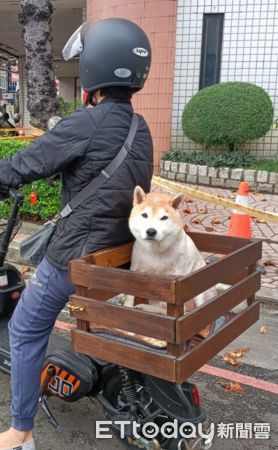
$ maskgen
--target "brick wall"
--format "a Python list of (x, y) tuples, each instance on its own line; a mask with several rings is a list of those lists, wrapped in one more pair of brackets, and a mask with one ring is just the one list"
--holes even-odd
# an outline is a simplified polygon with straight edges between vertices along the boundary
[(174, 181), (183, 182), (189, 184), (195, 184), (214, 187), (233, 189), (237, 189), (240, 182), (243, 181), (247, 181), (249, 185), (249, 189), (253, 191), (278, 194), (278, 173), (259, 170), (241, 169), (242, 168), (233, 169), (222, 167), (218, 168), (186, 163), (179, 163), (165, 160), (160, 162), (160, 176), (169, 180)]
[(175, 50), (176, 24), (176, 16), (177, 0), (88, 0), (87, 7), (87, 14), (89, 19), (102, 19), (112, 17), (120, 17), (132, 20), (142, 27), (148, 35), (151, 42), (153, 53), (152, 65), (149, 78), (142, 92), (135, 95), (133, 102), (135, 109), (144, 116), (150, 126), (154, 142), (156, 172), (158, 168), (161, 154), (170, 149), (172, 106), (173, 82)]

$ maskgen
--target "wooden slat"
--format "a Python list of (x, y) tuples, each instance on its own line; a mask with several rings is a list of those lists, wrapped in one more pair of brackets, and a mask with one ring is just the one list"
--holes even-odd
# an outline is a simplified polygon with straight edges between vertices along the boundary
[(85, 308), (84, 312), (75, 311), (71, 313), (72, 316), (81, 319), (86, 317), (86, 320), (110, 327), (118, 328), (124, 330), (136, 333), (142, 335), (174, 343), (175, 341), (175, 317), (163, 316), (158, 314), (148, 313), (140, 310), (107, 303), (103, 303), (97, 300), (90, 299), (76, 295), (72, 295), (69, 300), (76, 306), (84, 306)]
[(92, 254), (93, 259), (92, 263), (99, 266), (103, 266), (118, 267), (125, 264), (129, 263), (131, 259), (131, 254), (133, 246), (133, 243), (128, 243), (117, 247), (103, 250)]
[[(174, 356), (180, 356), (183, 352), (184, 348), (184, 344), (180, 345), (174, 341), (174, 343), (171, 341), (166, 340), (170, 343), (167, 344), (167, 353)], [(179, 305), (167, 304), (167, 314), (172, 317), (176, 319), (182, 315), (183, 315), (184, 309), (184, 305)], [(176, 321), (175, 323), (175, 329), (176, 327)]]
[(176, 284), (177, 293), (176, 298), (176, 302), (179, 304), (191, 299), (218, 283), (222, 283), (226, 279), (228, 274), (232, 274), (240, 271), (246, 267), (251, 265), (261, 258), (262, 252), (262, 241), (255, 241), (242, 248), (241, 248), (228, 255), (224, 258), (203, 268), (198, 270), (191, 274), (185, 277), (177, 279)]
[(223, 277), (222, 283), (230, 285), (233, 284), (235, 284), (242, 280), (248, 276), (248, 269), (245, 269), (241, 271), (236, 273), (228, 274), (226, 274), (228, 275)]
[[(86, 319), (82, 318), (83, 319), (77, 319), (76, 325), (78, 329), (85, 331), (89, 331), (89, 323)], [(88, 294), (88, 290), (86, 287), (82, 286), (76, 285), (76, 294), (82, 296), (87, 296)]]
[(176, 383), (182, 383), (197, 370), (237, 337), (259, 319), (259, 303), (255, 302), (244, 311), (239, 314), (217, 332), (206, 339), (181, 357), (177, 359), (177, 378)]
[[(248, 297), (247, 302), (247, 304), (250, 305), (255, 301), (255, 295), (256, 291), (255, 291)], [(254, 273), (256, 270), (256, 263), (248, 267), (248, 274)]]
[(115, 292), (114, 292), (107, 290), (91, 288), (90, 289), (89, 287), (88, 292), (86, 297), (93, 299), (96, 299), (102, 301), (106, 301), (110, 299), (115, 296)]
[(200, 251), (212, 253), (227, 254), (239, 249), (243, 247), (252, 242), (250, 239), (239, 238), (226, 236), (222, 235), (212, 234), (203, 233), (193, 232), (186, 232), (191, 238), (194, 242), (197, 247)]
[(175, 291), (174, 280), (177, 278), (173, 276), (158, 276), (146, 274), (120, 269), (105, 267), (100, 267), (83, 263), (78, 260), (69, 262), (70, 274), (70, 278), (73, 284), (81, 285), (89, 288), (104, 289), (108, 289), (116, 294), (123, 293), (137, 296), (165, 301), (169, 303), (175, 303)]
[(107, 339), (93, 334), (73, 329), (71, 333), (74, 350), (87, 355), (96, 357), (112, 363), (154, 376), (170, 381), (175, 381), (175, 358), (166, 354), (160, 354), (153, 351), (137, 348), (131, 345), (121, 343), (114, 340)]
[(221, 315), (229, 311), (250, 296), (260, 288), (260, 281), (261, 277), (259, 272), (255, 272), (237, 284), (233, 286), (190, 313), (179, 318), (176, 323), (176, 343), (182, 343), (189, 339), (215, 320)]

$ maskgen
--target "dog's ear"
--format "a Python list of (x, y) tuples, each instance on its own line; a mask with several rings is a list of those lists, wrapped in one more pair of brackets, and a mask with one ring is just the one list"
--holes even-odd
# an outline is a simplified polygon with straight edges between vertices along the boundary
[(180, 193), (178, 194), (172, 198), (171, 203), (172, 207), (175, 209), (177, 209), (181, 207), (183, 203), (184, 199), (184, 197), (182, 193)]
[(146, 196), (145, 192), (144, 191), (140, 186), (136, 186), (134, 192), (133, 202), (133, 206), (140, 205), (138, 204), (142, 203)]

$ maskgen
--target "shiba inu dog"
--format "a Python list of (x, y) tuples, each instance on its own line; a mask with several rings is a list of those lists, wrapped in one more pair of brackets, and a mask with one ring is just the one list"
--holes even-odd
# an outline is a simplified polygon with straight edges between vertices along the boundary
[[(167, 194), (159, 193), (153, 193), (145, 194), (141, 187), (137, 186), (134, 192), (133, 208), (130, 215), (129, 224), (131, 232), (136, 239), (133, 248), (130, 270), (155, 274), (184, 276), (192, 272), (205, 266), (206, 264), (201, 254), (190, 237), (186, 234), (179, 209), (182, 205), (183, 201), (183, 194), (178, 194), (173, 197)], [(167, 314), (167, 306), (165, 302), (148, 299), (149, 304), (140, 304), (135, 307), (148, 311), (163, 314)], [(211, 288), (193, 299), (195, 306), (199, 306), (217, 294), (216, 288)], [(134, 296), (127, 295), (124, 305), (128, 307), (134, 307)]]

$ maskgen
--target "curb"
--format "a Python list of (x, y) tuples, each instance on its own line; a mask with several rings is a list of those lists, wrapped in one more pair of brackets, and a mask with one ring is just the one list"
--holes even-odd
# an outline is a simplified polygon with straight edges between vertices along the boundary
[(275, 172), (271, 172), (260, 170), (237, 168), (232, 169), (227, 167), (213, 167), (206, 165), (202, 165), (189, 163), (185, 163), (168, 160), (160, 160), (160, 177), (173, 181), (181, 182), (187, 184), (191, 184), (219, 188), (232, 189), (236, 189), (240, 181), (248, 181), (250, 191), (258, 191), (261, 193), (278, 194), (278, 186), (277, 188), (278, 174)]
[(257, 293), (255, 297), (261, 304), (262, 305), (262, 309), (268, 309), (266, 310), (273, 309), (278, 310), (278, 293), (277, 289), (266, 287), (262, 287)]

